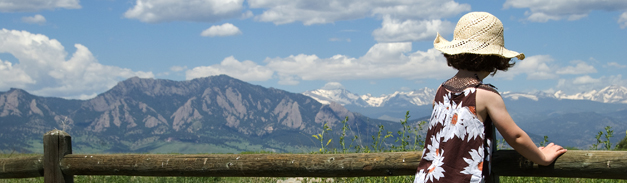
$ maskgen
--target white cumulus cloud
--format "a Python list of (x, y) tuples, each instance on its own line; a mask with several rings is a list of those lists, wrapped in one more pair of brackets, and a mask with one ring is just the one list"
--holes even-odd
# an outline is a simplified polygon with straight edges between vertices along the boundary
[(130, 69), (104, 65), (100, 64), (87, 47), (80, 44), (75, 44), (76, 50), (67, 61), (66, 58), (68, 54), (58, 40), (51, 39), (44, 35), (31, 33), (26, 31), (22, 31), (2, 29), (0, 32), (0, 52), (8, 53), (14, 56), (17, 60), (12, 63), (9, 61), (0, 61), (0, 76), (15, 75), (12, 77), (2, 77), (11, 79), (4, 79), (0, 84), (0, 90), (5, 90), (11, 87), (19, 87), (28, 91), (34, 94), (46, 96), (55, 96), (67, 98), (81, 98), (95, 96), (97, 93), (106, 91), (115, 85), (120, 80), (135, 76), (144, 77), (155, 77), (151, 72), (135, 72)]
[(381, 28), (374, 30), (372, 34), (375, 40), (379, 42), (395, 42), (418, 41), (433, 40), (438, 32), (442, 34), (447, 34), (452, 33), (454, 27), (453, 23), (448, 21), (436, 20), (407, 20), (403, 21), (396, 19), (394, 19), (389, 16), (385, 16), (383, 19)]
[(321, 89), (327, 90), (344, 89), (346, 88), (340, 83), (338, 82), (329, 82), (325, 84)]
[(46, 21), (45, 17), (39, 14), (37, 14), (31, 17), (22, 17), (22, 21), (26, 23), (33, 24), (38, 24), (42, 25), (42, 24), (46, 23)]
[(242, 33), (239, 28), (229, 23), (224, 23), (226, 24), (212, 26), (201, 33), (201, 36), (210, 37), (214, 37), (218, 36), (221, 37), (228, 36), (232, 36), (242, 34)]
[(417, 51), (412, 53), (408, 53), (411, 49), (411, 43), (378, 43), (371, 48), (367, 54), (359, 58), (354, 58), (341, 55), (336, 55), (329, 58), (320, 58), (315, 55), (307, 55), (303, 54), (281, 58), (270, 58), (266, 59), (267, 67), (273, 70), (284, 77), (291, 76), (290, 80), (323, 80), (332, 81), (362, 79), (401, 78), (413, 80), (417, 79), (432, 78), (442, 79), (450, 75), (454, 74), (454, 70), (446, 65), (446, 61), (439, 51), (432, 49), (425, 51)]
[(508, 70), (507, 72), (501, 72), (494, 77), (497, 78), (502, 78), (510, 80), (512, 79), (517, 75), (526, 74), (528, 80), (537, 80), (558, 79), (560, 75), (575, 75), (593, 73), (597, 72), (596, 68), (582, 61), (572, 61), (571, 64), (575, 64), (562, 67), (556, 63), (554, 63), (554, 59), (549, 55), (534, 55), (536, 56), (531, 56), (522, 61), (517, 61), (516, 65)]
[(0, 78), (2, 78), (0, 81), (0, 87), (4, 88), (5, 89), (9, 86), (17, 88), (24, 88), (24, 87), (29, 84), (33, 84), (36, 82), (23, 70), (18, 68), (14, 68), (12, 63), (7, 61), (4, 61), (0, 60)]
[(512, 68), (511, 68), (506, 72), (500, 72), (494, 76), (497, 78), (513, 79), (514, 76), (521, 74), (526, 74), (528, 80), (536, 80), (555, 79), (559, 77), (555, 72), (556, 66), (550, 64), (555, 60), (551, 56), (547, 55), (536, 55), (528, 57), (523, 61), (517, 61), (516, 65)]
[(273, 75), (273, 71), (248, 60), (241, 62), (237, 60), (232, 56), (226, 58), (219, 64), (208, 66), (200, 66), (186, 71), (186, 79), (190, 80), (195, 78), (204, 77), (223, 74), (246, 81), (264, 81), (270, 79)]
[(58, 8), (73, 9), (77, 9), (81, 8), (80, 3), (79, 5), (79, 0), (2, 0), (0, 3), (0, 12), (31, 12), (43, 10), (48, 9), (50, 10)]
[(135, 6), (125, 12), (124, 17), (131, 19), (137, 19), (143, 22), (152, 23), (176, 21), (216, 22), (221, 20), (238, 17), (242, 15), (243, 4), (244, 0), (187, 0), (183, 1), (177, 0), (136, 0)]
[(460, 4), (454, 1), (450, 0), (435, 1), (431, 0), (417, 0), (413, 1), (399, 0), (382, 1), (378, 0), (332, 0), (322, 1), (300, 0), (248, 0), (250, 8), (255, 8), (264, 9), (262, 14), (255, 16), (256, 20), (278, 24), (283, 24), (295, 22), (301, 22), (306, 25), (332, 23), (336, 21), (357, 19), (372, 16), (384, 16), (388, 15), (396, 19), (436, 19), (453, 16), (466, 11), (470, 11), (470, 5), (466, 4)]
[(593, 78), (588, 75), (586, 75), (578, 77), (573, 80), (573, 84), (586, 84), (597, 83), (601, 82), (601, 79), (597, 79)]
[(367, 79), (402, 78), (412, 80), (431, 78), (442, 79), (454, 74), (455, 70), (447, 66), (446, 61), (439, 51), (432, 49), (425, 51), (411, 52), (411, 42), (374, 44), (364, 56), (357, 58), (338, 54), (328, 58), (321, 58), (315, 55), (298, 54), (286, 57), (268, 58), (263, 62), (267, 65), (259, 65), (251, 61), (240, 62), (231, 56), (226, 58), (219, 64), (208, 66), (200, 66), (186, 71), (186, 78), (190, 79), (215, 75), (224, 74), (247, 81), (265, 81), (274, 78), (279, 79), (278, 83), (282, 85), (297, 85), (302, 80), (314, 80), (339, 81), (344, 80)]
[[(528, 20), (538, 22), (545, 22), (551, 20), (559, 20), (563, 19), (572, 20), (577, 20), (587, 16), (590, 12), (595, 10), (608, 11), (622, 11), (627, 10), (627, 1), (617, 0), (578, 0), (576, 1), (568, 0), (507, 0), (502, 7), (507, 8), (520, 8), (524, 9), (528, 8), (529, 10), (525, 12)], [(618, 23), (622, 25), (620, 19)]]

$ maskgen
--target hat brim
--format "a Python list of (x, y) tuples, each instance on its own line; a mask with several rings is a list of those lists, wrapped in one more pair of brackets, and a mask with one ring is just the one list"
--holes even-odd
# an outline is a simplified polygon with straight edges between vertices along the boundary
[(522, 60), (526, 57), (523, 53), (519, 53), (515, 51), (509, 50), (502, 46), (493, 44), (489, 44), (482, 42), (478, 42), (471, 40), (457, 40), (449, 41), (445, 39), (438, 33), (436, 38), (434, 41), (434, 48), (446, 54), (452, 55), (464, 53), (468, 53), (486, 55), (498, 55), (507, 58), (512, 58), (516, 57), (518, 60)]

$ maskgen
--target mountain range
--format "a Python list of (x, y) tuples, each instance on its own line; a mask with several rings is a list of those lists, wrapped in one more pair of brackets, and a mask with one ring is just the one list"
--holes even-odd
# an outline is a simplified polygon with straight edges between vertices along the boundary
[(351, 112), (341, 105), (334, 103), (325, 105), (305, 95), (250, 84), (225, 75), (221, 75), (184, 81), (175, 81), (159, 79), (145, 79), (134, 77), (121, 82), (109, 90), (89, 100), (68, 100), (59, 98), (34, 96), (23, 90), (13, 88), (6, 92), (0, 92), (0, 138), (0, 151), (41, 152), (41, 138), (44, 133), (53, 129), (61, 129), (72, 135), (74, 152), (98, 152), (217, 153), (235, 153), (245, 151), (310, 152), (320, 142), (314, 142), (312, 135), (321, 133), (323, 124), (328, 124), (332, 131), (330, 135), (337, 135), (342, 125), (341, 121), (348, 117), (347, 124), (353, 129), (348, 135), (363, 135), (376, 134), (379, 123), (393, 129), (401, 127), (398, 123), (368, 118), (360, 114)]
[[(391, 94), (386, 94), (376, 97), (370, 94), (360, 95), (352, 93), (336, 83), (333, 84), (336, 86), (326, 86), (321, 89), (303, 92), (303, 94), (313, 98), (324, 104), (328, 104), (334, 102), (344, 105), (353, 105), (361, 107), (375, 107), (398, 106), (417, 106), (430, 105), (435, 95), (436, 90), (427, 87), (420, 89), (406, 92), (398, 91)], [(627, 87), (612, 85), (604, 88), (598, 91), (596, 90), (569, 95), (560, 90), (554, 93), (546, 92), (532, 92), (528, 93), (514, 92), (502, 92), (501, 95), (505, 98), (509, 98), (516, 100), (521, 97), (528, 98), (536, 101), (540, 98), (568, 99), (571, 100), (587, 100), (605, 103), (620, 103), (627, 104)]]
[[(581, 148), (588, 148), (591, 144), (596, 142), (595, 136), (600, 131), (604, 131), (604, 127), (608, 126), (612, 127), (614, 134), (610, 141), (617, 142), (624, 137), (627, 129), (627, 88), (620, 86), (608, 86), (602, 89), (568, 95), (561, 91), (551, 93), (547, 92), (533, 92), (529, 93), (515, 92), (501, 92), (510, 114), (516, 123), (538, 141), (546, 134), (551, 140), (566, 146)], [(431, 112), (431, 103), (435, 94), (435, 89), (425, 88), (412, 91), (400, 91), (375, 97), (369, 94), (361, 95), (350, 92), (337, 83), (319, 89), (302, 93), (324, 103), (339, 103), (351, 111), (363, 114), (369, 117), (385, 120), (398, 121), (404, 116), (405, 112), (409, 110), (413, 120), (427, 120)]]
[[(426, 88), (408, 92), (398, 92), (377, 97), (354, 94), (337, 84), (320, 89), (299, 94), (250, 84), (225, 75), (221, 75), (184, 81), (132, 78), (122, 81), (109, 90), (89, 100), (73, 100), (33, 95), (24, 90), (13, 88), (5, 92), (0, 92), (0, 141), (0, 152), (43, 152), (42, 135), (52, 129), (61, 129), (72, 135), (74, 153), (237, 153), (245, 151), (262, 151), (307, 153), (319, 150), (321, 142), (311, 136), (323, 133), (323, 124), (329, 127), (324, 139), (335, 138), (329, 145), (337, 148), (342, 126), (341, 121), (348, 117), (348, 137), (359, 136), (358, 142), (352, 142), (347, 138), (347, 144), (367, 145), (372, 142), (370, 137), (377, 134), (380, 124), (393, 133), (402, 128), (398, 120), (404, 117), (406, 111), (410, 111), (410, 125), (414, 126), (421, 121), (428, 120), (431, 110), (430, 102), (434, 96), (434, 89)], [(526, 93), (502, 92), (504, 100), (513, 119), (537, 142), (546, 134), (550, 141), (566, 146), (586, 148), (596, 141), (594, 136), (606, 126), (611, 126), (614, 131), (613, 143), (623, 138), (627, 129), (627, 108), (625, 87), (611, 86), (601, 90), (586, 92), (574, 95), (565, 95), (561, 92), (549, 93)]]

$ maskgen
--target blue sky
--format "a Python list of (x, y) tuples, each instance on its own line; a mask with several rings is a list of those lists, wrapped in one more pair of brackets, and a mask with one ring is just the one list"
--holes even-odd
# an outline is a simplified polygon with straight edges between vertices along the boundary
[(543, 1), (513, 0), (500, 1), (400, 0), (385, 1), (367, 0), (136, 0), (0, 0), (0, 92), (13, 88), (20, 88), (36, 95), (86, 99), (108, 90), (118, 82), (133, 76), (181, 81), (220, 74), (225, 74), (254, 84), (297, 92), (322, 88), (327, 82), (338, 82), (353, 93), (379, 95), (428, 87), (433, 89), (456, 72), (447, 66), (439, 51), (432, 49), (437, 31), (450, 41), (457, 19), (470, 11), (487, 11), (498, 17), (505, 25), (505, 44), (508, 49), (524, 53), (527, 58), (508, 71), (484, 80), (499, 87), (500, 91), (528, 92), (561, 90), (570, 94), (598, 89), (611, 85), (627, 86), (627, 60), (627, 1), (587, 0), (574, 1), (564, 0)]

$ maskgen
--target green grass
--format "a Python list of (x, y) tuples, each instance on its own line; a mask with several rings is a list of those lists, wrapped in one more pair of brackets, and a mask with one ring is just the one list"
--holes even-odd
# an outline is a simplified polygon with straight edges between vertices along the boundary
[(501, 176), (500, 178), (500, 182), (503, 183), (627, 183), (627, 180), (609, 179), (601, 179), (579, 178), (564, 178), (542, 177), (509, 177)]
[[(220, 183), (243, 182), (273, 183), (275, 183), (279, 180), (286, 179), (284, 178), (252, 177), (254, 178), (228, 177), (152, 177), (130, 176), (74, 176), (74, 183), (99, 183), (103, 182), (112, 183), (178, 183)], [(15, 179), (0, 179), (0, 183), (39, 183), (43, 182), (43, 177), (39, 177), (37, 178)]]

